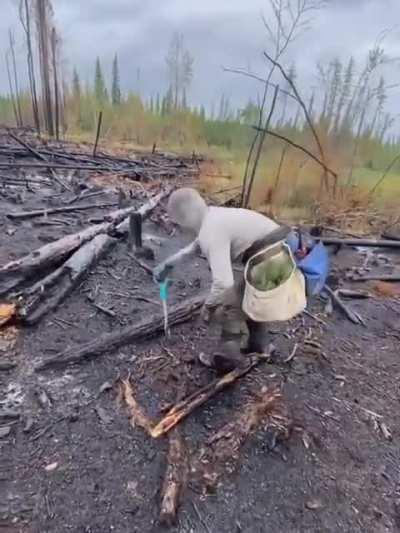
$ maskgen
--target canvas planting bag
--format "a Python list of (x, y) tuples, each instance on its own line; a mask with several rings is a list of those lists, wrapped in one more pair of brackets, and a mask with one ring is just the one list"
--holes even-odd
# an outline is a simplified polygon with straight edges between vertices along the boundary
[[(243, 311), (253, 320), (257, 322), (262, 322), (285, 321), (292, 318), (304, 310), (307, 304), (305, 282), (304, 276), (297, 266), (291, 250), (289, 246), (283, 242), (279, 242), (267, 247), (250, 258), (246, 265), (244, 273), (245, 281), (245, 290), (242, 305)], [(282, 256), (283, 253), (293, 268), (288, 278), (275, 288), (268, 290), (258, 290), (251, 282), (251, 276), (252, 268), (263, 262), (267, 262), (278, 256)]]

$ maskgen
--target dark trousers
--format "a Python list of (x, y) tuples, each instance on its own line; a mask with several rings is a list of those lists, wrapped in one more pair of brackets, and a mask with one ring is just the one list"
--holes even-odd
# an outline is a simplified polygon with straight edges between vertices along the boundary
[(235, 296), (233, 301), (229, 305), (225, 305), (220, 318), (222, 327), (221, 336), (222, 343), (231, 342), (235, 342), (240, 350), (245, 353), (265, 353), (268, 343), (268, 323), (264, 322), (256, 322), (246, 315), (242, 309), (242, 304), (245, 286), (244, 280), (242, 280), (235, 285)]

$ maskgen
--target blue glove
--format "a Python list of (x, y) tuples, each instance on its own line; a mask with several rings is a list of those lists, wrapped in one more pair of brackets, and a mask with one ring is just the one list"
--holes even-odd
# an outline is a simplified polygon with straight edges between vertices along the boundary
[(162, 262), (153, 269), (153, 278), (156, 283), (160, 283), (164, 282), (170, 273), (173, 269), (172, 265), (165, 262)]

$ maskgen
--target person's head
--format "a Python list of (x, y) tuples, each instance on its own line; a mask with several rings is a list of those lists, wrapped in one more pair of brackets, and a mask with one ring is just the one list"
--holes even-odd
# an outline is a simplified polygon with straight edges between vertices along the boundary
[(207, 210), (207, 204), (197, 191), (191, 188), (181, 188), (172, 193), (169, 199), (167, 210), (171, 220), (183, 228), (197, 234), (199, 232), (202, 222)]

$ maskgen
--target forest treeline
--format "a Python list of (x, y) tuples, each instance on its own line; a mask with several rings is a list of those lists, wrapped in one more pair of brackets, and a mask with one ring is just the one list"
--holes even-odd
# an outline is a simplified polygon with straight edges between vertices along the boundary
[[(26, 51), (25, 62), (16, 59), (15, 38), (10, 30), (9, 47), (5, 55), (9, 86), (8, 94), (0, 95), (0, 121), (7, 124), (31, 125), (41, 133), (61, 138), (71, 135), (88, 134), (95, 131), (99, 110), (103, 112), (102, 135), (106, 139), (128, 141), (147, 147), (153, 145), (199, 151), (213, 148), (244, 156), (254, 136), (253, 126), (260, 121), (260, 88), (267, 81), (252, 73), (245, 71), (227, 72), (225, 76), (244, 75), (254, 79), (255, 88), (246, 105), (237, 108), (225, 93), (212, 105), (193, 105), (189, 99), (195, 66), (195, 58), (187, 48), (182, 33), (173, 33), (169, 47), (165, 52), (165, 90), (155, 88), (153, 94), (143, 94), (139, 87), (140, 69), (136, 68), (138, 84), (136, 90), (121, 90), (121, 82), (128, 74), (120, 69), (117, 52), (111, 65), (103, 63), (100, 57), (93, 58), (94, 74), (92, 83), (82, 82), (88, 76), (75, 67), (68, 77), (61, 67), (61, 40), (54, 23), (53, 8), (50, 0), (19, 0), (19, 14)], [(352, 183), (354, 167), (383, 171), (400, 150), (400, 138), (393, 134), (395, 119), (387, 109), (388, 94), (395, 86), (387, 83), (381, 67), (387, 64), (388, 59), (381, 43), (377, 43), (368, 53), (364, 61), (358, 63), (350, 56), (346, 62), (337, 57), (326, 64), (317, 64), (315, 70), (317, 85), (312, 90), (304, 86), (294, 63), (287, 67), (288, 80), (280, 83), (280, 89), (270, 126), (274, 131), (313, 151), (315, 144), (309, 123), (293, 95), (291, 81), (296, 84), (303, 97), (308, 114), (321, 140), (329, 163), (341, 170), (342, 180)], [(269, 138), (262, 150), (272, 152), (271, 158), (278, 166), (284, 147), (277, 139)], [(400, 172), (400, 161), (394, 163), (391, 170)], [(262, 113), (269, 114), (268, 98)], [(21, 81), (26, 77), (30, 83), (24, 88)], [(136, 84), (129, 79), (123, 86)], [(24, 69), (28, 76), (20, 75)], [(297, 154), (299, 165), (302, 158)]]

